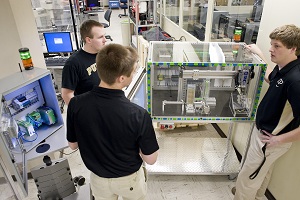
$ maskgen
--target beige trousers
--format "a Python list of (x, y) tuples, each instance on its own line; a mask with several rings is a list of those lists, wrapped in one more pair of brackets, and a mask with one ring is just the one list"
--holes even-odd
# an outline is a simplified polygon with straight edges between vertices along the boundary
[(247, 153), (245, 162), (237, 178), (236, 185), (236, 192), (233, 200), (255, 200), (253, 199), (259, 200), (263, 199), (264, 194), (266, 190), (270, 180), (273, 168), (274, 162), (281, 156), (288, 151), (292, 144), (293, 143), (288, 143), (280, 145), (273, 147), (269, 147), (267, 146), (265, 154), (266, 158), (265, 162), (261, 168), (257, 176), (252, 180), (249, 177), (260, 165), (263, 162), (264, 155), (261, 148), (265, 145), (261, 141), (259, 137), (260, 133), (255, 126), (251, 136), (250, 145)]
[(147, 185), (144, 171), (142, 166), (138, 171), (130, 175), (124, 177), (114, 178), (102, 178), (91, 172), (90, 181), (92, 193), (96, 200), (117, 200), (118, 196), (122, 196), (123, 200), (144, 200), (146, 197), (147, 189)]

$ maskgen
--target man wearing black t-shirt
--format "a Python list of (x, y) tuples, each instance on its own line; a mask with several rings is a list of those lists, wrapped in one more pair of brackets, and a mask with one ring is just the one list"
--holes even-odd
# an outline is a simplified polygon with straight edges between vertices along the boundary
[[(300, 28), (294, 25), (287, 25), (277, 28), (269, 35), (271, 42), (270, 52), (271, 56), (271, 61), (277, 64), (273, 70), (268, 66), (265, 76), (266, 83), (269, 83), (269, 87), (258, 107), (256, 115), (256, 126), (253, 130), (251, 137), (249, 149), (247, 153), (245, 162), (238, 176), (236, 183), (236, 187), (235, 195), (234, 200), (246, 200), (263, 199), (269, 182), (274, 164), (277, 159), (288, 151), (291, 146), (293, 141), (300, 140), (300, 69)], [(255, 45), (250, 45), (245, 47), (254, 53), (258, 54), (263, 59), (265, 59), (260, 49)]]
[(149, 113), (143, 108), (131, 102), (126, 98), (122, 89), (129, 85), (137, 68), (138, 54), (132, 47), (127, 47), (117, 44), (110, 44), (103, 47), (99, 52), (96, 59), (97, 67), (97, 71), (101, 79), (100, 85), (94, 88), (90, 91), (72, 98), (68, 106), (67, 117), (67, 139), (72, 150), (78, 147), (83, 161), (86, 166), (91, 172), (90, 181), (92, 193), (96, 200), (103, 199), (117, 199), (121, 195), (123, 199), (134, 200), (141, 200), (145, 199), (147, 188), (146, 179), (142, 165), (143, 161), (149, 164), (155, 164), (159, 149), (152, 123)]
[(95, 86), (99, 85), (100, 80), (97, 74), (96, 63), (95, 64), (96, 56), (97, 52), (105, 45), (106, 41), (104, 28), (102, 24), (96, 21), (92, 20), (87, 20), (82, 23), (80, 28), (80, 32), (81, 38), (84, 44), (83, 48), (73, 54), (66, 62), (63, 69), (62, 76), (62, 87), (61, 91), (62, 97), (65, 103), (68, 104), (70, 100), (74, 95), (78, 95), (86, 92), (91, 90)]

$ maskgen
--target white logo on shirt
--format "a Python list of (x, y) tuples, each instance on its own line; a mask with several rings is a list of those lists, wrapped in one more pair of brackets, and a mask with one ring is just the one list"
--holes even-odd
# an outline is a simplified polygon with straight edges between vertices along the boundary
[(89, 67), (86, 69), (88, 73), (89, 77), (92, 73), (92, 72), (96, 72), (97, 71), (96, 64), (96, 63), (93, 64)]
[(280, 87), (278, 86), (283, 84), (283, 82), (282, 78), (278, 80), (276, 86), (276, 87)]

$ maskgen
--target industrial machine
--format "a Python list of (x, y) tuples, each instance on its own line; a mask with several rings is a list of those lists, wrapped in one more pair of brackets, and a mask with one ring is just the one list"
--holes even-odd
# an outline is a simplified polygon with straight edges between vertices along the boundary
[(166, 121), (171, 122), (179, 122), (186, 121), (191, 122), (197, 120), (221, 121), (236, 120), (253, 120), (259, 96), (259, 91), (262, 85), (264, 73), (266, 65), (260, 58), (247, 51), (244, 47), (244, 43), (208, 43), (166, 42), (151, 42), (149, 51), (147, 80), (150, 87), (148, 87), (148, 110), (155, 121), (162, 122)]
[[(250, 52), (244, 47), (245, 43), (225, 42), (214, 43), (166, 42), (151, 42), (149, 49), (147, 73), (147, 108), (154, 122), (157, 122), (160, 129), (173, 129), (176, 124), (189, 123), (222, 123), (241, 122), (249, 122), (253, 124), (261, 88), (263, 83), (266, 66), (262, 59)], [(160, 157), (157, 163), (152, 166), (148, 166), (148, 170), (155, 173), (200, 174), (209, 174), (214, 173), (231, 175), (237, 173), (239, 169), (239, 163), (229, 139), (221, 138), (205, 140), (197, 138), (178, 138), (170, 142), (168, 138), (158, 138), (161, 149)], [(184, 155), (186, 156), (176, 168), (176, 163), (172, 163), (172, 156), (163, 148), (172, 148), (179, 151), (173, 156)], [(206, 152), (213, 157), (211, 161), (208, 155), (201, 154), (199, 157), (195, 157), (197, 150)], [(195, 166), (191, 165), (191, 160), (195, 160)], [(192, 144), (196, 149), (191, 148)], [(181, 142), (186, 143), (186, 147)], [(187, 164), (183, 164), (186, 160)]]
[(27, 175), (28, 171), (27, 161), (64, 149), (68, 146), (65, 134), (64, 122), (60, 110), (56, 96), (55, 90), (52, 83), (52, 77), (48, 70), (39, 68), (34, 69), (21, 72), (17, 72), (7, 77), (0, 79), (0, 99), (1, 97), (0, 107), (0, 168), (9, 184), (15, 195), (16, 199), (20, 199), (18, 190), (12, 176), (14, 176), (23, 194), (27, 197), (28, 189), (28, 179)]

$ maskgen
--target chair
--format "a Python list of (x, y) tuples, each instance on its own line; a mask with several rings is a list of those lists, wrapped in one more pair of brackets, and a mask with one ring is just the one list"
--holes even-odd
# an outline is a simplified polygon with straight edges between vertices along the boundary
[(126, 9), (128, 9), (127, 0), (120, 0), (120, 8), (123, 9), (124, 9), (124, 14), (120, 14), (118, 15), (121, 19), (122, 16), (128, 16), (126, 13)]
[[(103, 28), (108, 28), (110, 25), (110, 20), (112, 12), (112, 11), (113, 10), (109, 9), (105, 12), (104, 17), (104, 19), (109, 23), (100, 23), (105, 27)], [(105, 37), (106, 39), (110, 39), (112, 42), (113, 40), (110, 35), (106, 35)]]

